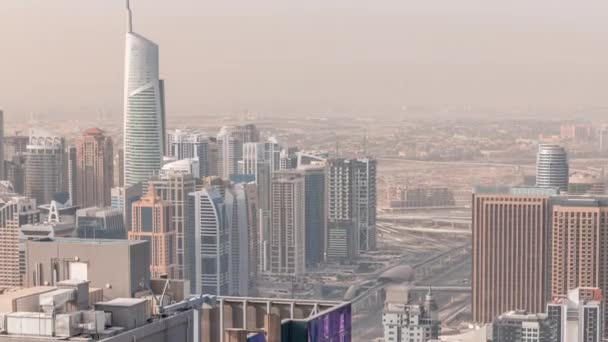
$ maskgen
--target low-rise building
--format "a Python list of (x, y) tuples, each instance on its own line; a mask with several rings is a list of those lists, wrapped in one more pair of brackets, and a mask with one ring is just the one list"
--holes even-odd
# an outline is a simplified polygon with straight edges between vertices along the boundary
[(91, 208), (79, 209), (76, 213), (76, 234), (78, 238), (93, 239), (126, 239), (127, 233), (124, 222), (123, 212), (121, 210), (112, 208), (90, 207)]
[(44, 285), (52, 286), (63, 280), (74, 279), (90, 281), (92, 286), (104, 289), (104, 297), (110, 299), (121, 297), (129, 298), (134, 296), (137, 292), (145, 290), (150, 280), (150, 245), (149, 241), (127, 240), (100, 240), (69, 238), (34, 240), (26, 241), (26, 274), (24, 284), (28, 287)]
[(551, 342), (555, 341), (555, 333), (550, 320), (546, 314), (540, 313), (528, 313), (522, 310), (506, 312), (498, 317), (493, 321), (492, 330), (493, 342), (519, 342), (523, 341), (530, 342)]
[(387, 295), (383, 315), (384, 337), (384, 342), (427, 342), (438, 338), (440, 330), (440, 323), (438, 317), (438, 310), (430, 289), (426, 296), (423, 304), (413, 304), (410, 295), (410, 289), (409, 285), (397, 285), (393, 286), (389, 286), (386, 290)]

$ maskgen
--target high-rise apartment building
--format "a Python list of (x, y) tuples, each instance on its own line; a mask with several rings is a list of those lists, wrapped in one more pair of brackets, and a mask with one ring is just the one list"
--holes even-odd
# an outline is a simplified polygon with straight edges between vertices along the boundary
[(472, 237), (473, 241), (472, 312), (474, 322), (488, 323), (504, 312), (515, 310), (525, 310), (529, 312), (542, 312), (546, 304), (548, 286), (550, 221), (551, 214), (549, 207), (550, 197), (557, 194), (557, 189), (545, 188), (523, 188), (479, 187), (474, 190), (472, 201)]
[(217, 164), (218, 169), (217, 174), (224, 179), (230, 179), (230, 176), (238, 174), (238, 165), (242, 158), (243, 154), (243, 144), (251, 142), (259, 142), (259, 132), (255, 126), (256, 125), (247, 125), (243, 126), (223, 126), (217, 136), (218, 159)]
[(419, 342), (434, 341), (438, 339), (440, 330), (440, 322), (438, 318), (438, 308), (435, 302), (430, 289), (425, 298), (424, 303), (420, 304), (412, 303), (409, 285), (392, 285), (387, 288), (386, 293), (386, 299), (383, 314), (384, 338), (384, 342)]
[(215, 170), (212, 170), (210, 144), (209, 137), (203, 133), (194, 130), (186, 129), (176, 129), (167, 133), (167, 155), (176, 158), (177, 160), (193, 158), (197, 158), (199, 163), (199, 178), (207, 177), (215, 174)]
[(22, 265), (19, 264), (23, 261), (20, 255), (22, 254), (19, 247), (19, 229), (22, 225), (38, 223), (40, 220), (40, 213), (37, 209), (35, 200), (30, 198), (17, 196), (3, 195), (0, 199), (0, 287), (18, 287), (23, 285)]
[(563, 147), (557, 145), (541, 144), (539, 147), (537, 155), (536, 172), (536, 185), (539, 187), (557, 187), (560, 191), (565, 192), (568, 190), (569, 174), (569, 167), (567, 153)]
[(359, 235), (355, 228), (354, 222), (353, 177), (352, 167), (349, 160), (341, 159), (328, 160), (327, 173), (327, 234), (326, 251), (328, 260), (351, 260), (359, 256)]
[(4, 160), (3, 169), (4, 175), (3, 179), (10, 181), (13, 185), (15, 192), (19, 194), (23, 194), (25, 185), (25, 154), (27, 151), (27, 146), (29, 143), (29, 136), (22, 136), (16, 135), (14, 136), (5, 136), (3, 142), (3, 156)]
[(305, 197), (305, 179), (301, 172), (293, 170), (284, 170), (273, 173), (271, 192), (271, 223), (269, 241), (269, 271), (274, 274), (297, 275), (305, 274), (306, 269), (306, 233), (305, 210), (306, 206)]
[(235, 295), (244, 296), (249, 295), (250, 281), (249, 258), (250, 256), (249, 251), (250, 227), (247, 198), (245, 191), (245, 184), (239, 183), (226, 189), (224, 201), (225, 204), (226, 222), (230, 237), (230, 269), (231, 279), (230, 284), (231, 288), (230, 291), (231, 295)]
[(603, 330), (605, 323), (603, 311), (604, 311), (603, 301), (604, 301), (602, 290), (598, 288), (577, 288), (569, 291), (567, 296), (560, 296), (547, 305), (547, 316), (554, 326), (555, 333), (553, 341), (558, 342), (598, 342), (603, 341)]
[(359, 159), (351, 162), (353, 166), (353, 178), (355, 217), (356, 229), (359, 234), (359, 249), (362, 251), (370, 251), (376, 249), (376, 218), (377, 202), (376, 175), (377, 163), (375, 159)]
[(189, 221), (193, 215), (189, 212), (195, 210), (190, 205), (189, 194), (195, 192), (197, 183), (196, 179), (189, 173), (181, 172), (177, 170), (165, 169), (150, 180), (162, 200), (172, 204), (173, 209), (172, 220), (173, 229), (176, 234), (177, 250), (177, 266), (175, 277), (178, 279), (185, 279), (190, 281), (190, 285), (194, 287), (194, 266), (195, 236), (194, 225)]
[(280, 160), (279, 165), (279, 169), (282, 170), (295, 169), (298, 165), (298, 155), (297, 157), (298, 147), (287, 147), (282, 149), (279, 156)]
[(326, 216), (325, 187), (326, 169), (325, 165), (305, 165), (299, 167), (298, 171), (304, 175), (305, 181), (305, 206), (306, 264), (309, 268), (314, 267), (323, 261), (325, 247), (326, 225)]
[(274, 137), (270, 137), (266, 142), (251, 142), (243, 144), (243, 152), (242, 159), (238, 165), (239, 173), (241, 174), (254, 176), (257, 181), (257, 175), (261, 164), (267, 162), (270, 172), (272, 172), (280, 170), (280, 158), (281, 148), (277, 141)]
[(75, 193), (74, 204), (84, 207), (101, 206), (109, 206), (111, 202), (111, 196), (110, 191), (113, 181), (113, 146), (111, 138), (104, 135), (103, 131), (97, 128), (91, 128), (84, 131), (80, 136), (75, 139), (76, 154)]
[(258, 164), (265, 161), (264, 148), (264, 143), (251, 142), (249, 143), (244, 143), (243, 148), (242, 159), (238, 163), (239, 174), (246, 175), (250, 175), (255, 178), (257, 176), (258, 168)]
[(171, 278), (175, 276), (177, 260), (176, 249), (176, 234), (172, 220), (172, 207), (170, 203), (162, 200), (157, 194), (153, 184), (151, 183), (148, 189), (148, 193), (139, 201), (132, 204), (132, 224), (131, 229), (128, 234), (129, 240), (145, 240), (150, 242), (151, 260), (151, 274), (154, 279), (166, 275)]
[[(605, 242), (608, 238), (608, 197), (560, 197), (555, 199), (552, 209), (552, 214), (551, 248), (552, 252), (551, 265), (551, 298), (566, 297), (569, 291), (579, 287), (607, 289), (608, 285), (608, 246)], [(608, 319), (608, 315), (604, 314), (603, 320)], [(606, 300), (602, 298), (602, 303), (606, 306)]]
[(252, 183), (244, 184), (245, 196), (247, 203), (247, 210), (249, 230), (248, 237), (248, 241), (249, 279), (254, 280), (262, 269), (261, 259), (262, 260), (260, 239), (262, 226), (260, 220), (262, 210), (260, 209), (258, 191), (256, 184)]
[(372, 250), (376, 248), (376, 207), (377, 203), (376, 186), (376, 161), (372, 159), (333, 159), (328, 161), (327, 172), (327, 256), (329, 260), (352, 260), (358, 256), (360, 251)]
[(270, 164), (270, 168), (273, 172), (280, 170), (281, 156), (281, 147), (276, 138), (274, 137), (269, 137), (265, 143), (264, 141), (264, 159)]
[(230, 233), (225, 222), (226, 216), (223, 197), (216, 188), (209, 186), (190, 194), (191, 207), (195, 209), (191, 211), (192, 217), (190, 221), (194, 226), (195, 236), (195, 289), (194, 293), (202, 293), (216, 295), (228, 295), (230, 290)]
[(29, 136), (24, 136), (16, 135), (14, 136), (8, 136), (4, 137), (3, 150), (4, 156), (4, 160), (8, 161), (12, 161), (15, 156), (22, 156), (27, 150), (27, 146), (29, 143)]
[(68, 187), (64, 184), (67, 178), (64, 174), (65, 168), (64, 138), (51, 134), (38, 129), (31, 129), (29, 141), (25, 155), (25, 195), (36, 200), (36, 203), (41, 204), (49, 203), (53, 198), (54, 194), (62, 191)]
[(162, 165), (165, 145), (165, 115), (164, 82), (159, 79), (159, 48), (155, 43), (132, 31), (132, 13), (127, 0), (128, 22), (128, 31), (126, 35), (126, 44), (124, 90), (124, 186), (131, 186), (137, 183), (147, 181), (153, 172), (159, 170)]
[(22, 155), (15, 155), (12, 160), (5, 160), (4, 165), (5, 177), (7, 181), (10, 181), (13, 186), (14, 192), (18, 194), (23, 194), (25, 186), (25, 157), (22, 153)]

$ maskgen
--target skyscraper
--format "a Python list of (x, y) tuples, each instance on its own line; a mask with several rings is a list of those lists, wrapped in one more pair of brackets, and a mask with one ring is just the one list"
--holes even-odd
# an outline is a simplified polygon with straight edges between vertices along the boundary
[(23, 194), (25, 185), (24, 183), (25, 179), (25, 154), (27, 150), (27, 146), (29, 143), (29, 136), (24, 136), (16, 135), (14, 136), (5, 136), (3, 142), (3, 155), (4, 161), (3, 165), (4, 178), (12, 183), (16, 193)]
[(111, 202), (111, 196), (110, 191), (113, 181), (113, 146), (111, 138), (104, 135), (103, 131), (97, 128), (91, 128), (84, 131), (80, 136), (75, 139), (76, 155), (76, 164), (75, 204), (81, 207), (87, 207), (98, 206), (102, 207), (109, 206)]
[(274, 137), (269, 137), (265, 143), (264, 141), (264, 159), (269, 162), (270, 168), (273, 172), (280, 170), (281, 158), (281, 148), (276, 138)]
[(20, 194), (24, 194), (25, 180), (25, 155), (15, 155), (12, 160), (5, 160), (4, 163), (5, 177), (7, 181), (10, 181), (13, 186), (15, 193)]
[(297, 147), (286, 147), (281, 150), (279, 160), (279, 169), (283, 170), (292, 169), (296, 168), (297, 166), (298, 159), (297, 155), (298, 149)]
[(304, 175), (305, 181), (305, 212), (306, 256), (306, 264), (309, 268), (317, 265), (323, 261), (325, 244), (326, 224), (325, 180), (326, 172), (325, 165), (306, 165), (298, 168), (298, 171)]
[(177, 255), (176, 254), (176, 234), (172, 220), (172, 207), (170, 203), (162, 200), (157, 194), (153, 184), (150, 184), (147, 194), (140, 201), (133, 203), (132, 210), (132, 227), (128, 234), (129, 240), (145, 240), (150, 242), (151, 248), (151, 267), (150, 271), (153, 278), (158, 278), (166, 274), (170, 278), (175, 277)]
[(269, 246), (270, 250), (269, 271), (274, 274), (293, 275), (303, 275), (306, 270), (306, 250), (305, 193), (305, 180), (303, 174), (294, 170), (285, 170), (273, 173), (271, 197), (271, 221)]
[(359, 247), (361, 251), (368, 251), (376, 249), (376, 215), (377, 205), (376, 182), (376, 170), (377, 164), (375, 159), (359, 159), (350, 162), (353, 164), (353, 189), (356, 228), (359, 233)]
[(132, 31), (132, 15), (128, 0), (127, 0), (128, 24), (128, 31), (126, 35), (125, 73), (124, 88), (124, 165), (125, 186), (130, 186), (140, 182), (145, 182), (153, 172), (159, 170), (162, 165), (165, 146), (165, 116), (164, 83), (159, 77), (159, 48), (155, 43)]
[(333, 159), (328, 162), (327, 171), (327, 249), (327, 260), (351, 260), (359, 256), (359, 235), (355, 228), (354, 220), (353, 179), (353, 174), (350, 161), (343, 159)]
[(190, 194), (191, 206), (195, 209), (190, 212), (193, 216), (189, 222), (194, 225), (195, 235), (195, 293), (201, 293), (217, 295), (228, 295), (230, 290), (230, 258), (229, 241), (230, 235), (225, 223), (225, 211), (223, 198), (219, 191), (212, 187), (207, 187)]
[(327, 172), (327, 258), (331, 260), (351, 260), (358, 257), (360, 251), (367, 251), (376, 249), (376, 207), (377, 203), (376, 186), (376, 161), (372, 159), (332, 159), (328, 161)]
[(257, 276), (262, 269), (261, 261), (262, 259), (260, 245), (261, 226), (260, 222), (261, 210), (259, 206), (259, 199), (257, 186), (253, 183), (248, 183), (244, 185), (246, 201), (247, 201), (247, 210), (249, 229), (248, 237), (249, 267), (249, 278), (255, 280)]
[(12, 196), (0, 196), (0, 249), (3, 253), (0, 253), (0, 287), (18, 287), (23, 285), (20, 263), (20, 255), (25, 252), (19, 250), (19, 227), (25, 224), (32, 224), (40, 222), (40, 213), (37, 209), (35, 200), (26, 197)]
[(24, 136), (16, 135), (14, 136), (6, 136), (4, 139), (3, 146), (4, 160), (12, 161), (15, 156), (22, 156), (27, 150), (27, 146), (29, 143), (29, 136)]
[(248, 143), (244, 143), (243, 146), (242, 160), (238, 162), (239, 168), (239, 174), (246, 175), (257, 176), (258, 166), (259, 163), (264, 162), (265, 158), (264, 149), (264, 143), (250, 142)]
[(224, 203), (225, 201), (226, 223), (230, 236), (230, 252), (231, 294), (236, 295), (245, 296), (249, 295), (250, 280), (249, 261), (249, 251), (250, 227), (247, 198), (245, 192), (245, 184), (241, 183), (232, 186), (226, 189)]
[(176, 129), (169, 132), (167, 136), (167, 155), (175, 158), (178, 160), (192, 158), (198, 158), (199, 164), (199, 174), (201, 178), (213, 175), (216, 173), (212, 168), (210, 145), (209, 137), (203, 133), (194, 130), (186, 129)]
[(558, 187), (560, 191), (565, 192), (568, 190), (569, 173), (569, 167), (567, 153), (563, 147), (557, 145), (541, 144), (538, 149), (536, 168), (536, 185), (540, 187)]
[(65, 168), (64, 140), (63, 138), (38, 129), (32, 129), (30, 132), (30, 137), (25, 156), (26, 171), (25, 176), (25, 195), (35, 199), (38, 205), (48, 203), (53, 199), (53, 195), (66, 189), (67, 187), (64, 183), (67, 178), (64, 174)]
[(477, 187), (473, 193), (472, 204), (473, 273), (472, 278), (472, 313), (474, 322), (488, 323), (502, 313), (513, 310), (525, 310), (529, 312), (542, 312), (546, 304), (546, 292), (548, 285), (549, 251), (549, 226), (550, 214), (549, 205), (550, 197), (557, 193), (557, 189), (547, 188), (509, 188)]
[[(552, 235), (551, 246), (552, 250), (551, 269), (551, 298), (567, 297), (569, 291), (578, 287), (597, 288), (604, 289), (608, 288), (608, 246), (605, 242), (608, 238), (608, 198), (604, 197), (593, 198), (587, 197), (560, 197), (555, 199), (552, 209)], [(601, 299), (605, 308), (607, 303), (605, 299)], [(608, 319), (608, 315), (604, 314), (604, 322)]]
[(188, 194), (196, 191), (196, 181), (190, 173), (185, 173), (178, 170), (164, 169), (159, 175), (151, 179), (150, 183), (154, 185), (157, 192), (162, 200), (172, 204), (173, 208), (172, 223), (173, 229), (176, 233), (177, 243), (177, 268), (175, 277), (178, 279), (185, 279), (190, 281), (190, 285), (194, 287), (194, 260), (195, 238), (194, 225), (189, 221), (192, 216), (189, 212), (195, 210), (190, 207), (191, 202), (189, 199)]
[(243, 155), (243, 144), (251, 142), (259, 142), (259, 132), (254, 125), (247, 125), (243, 126), (223, 126), (217, 136), (218, 157), (217, 164), (219, 176), (225, 179), (230, 179), (230, 176), (238, 174), (238, 164), (241, 160)]

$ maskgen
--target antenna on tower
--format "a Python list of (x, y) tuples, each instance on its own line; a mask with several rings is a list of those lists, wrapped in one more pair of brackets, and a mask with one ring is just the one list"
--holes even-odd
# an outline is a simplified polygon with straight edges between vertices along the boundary
[(130, 6), (130, 0), (126, 0), (126, 8), (128, 13), (127, 22), (128, 32), (131, 33), (132, 33), (132, 12)]

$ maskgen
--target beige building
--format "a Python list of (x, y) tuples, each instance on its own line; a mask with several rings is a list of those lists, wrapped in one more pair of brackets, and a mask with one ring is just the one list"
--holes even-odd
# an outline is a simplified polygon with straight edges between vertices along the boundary
[(290, 274), (299, 275), (305, 273), (306, 266), (305, 239), (305, 178), (301, 172), (293, 170), (284, 170), (273, 174), (271, 190), (271, 220), (270, 243), (270, 272), (277, 274)]
[(157, 176), (152, 178), (150, 181), (154, 186), (161, 199), (171, 204), (173, 209), (172, 211), (171, 220), (173, 226), (171, 230), (175, 231), (176, 237), (176, 264), (176, 270), (174, 276), (177, 279), (185, 279), (194, 283), (194, 265), (195, 233), (192, 225), (189, 221), (191, 218), (188, 213), (194, 209), (189, 206), (190, 202), (188, 196), (191, 193), (196, 191), (197, 180), (191, 174), (173, 170), (164, 170)]
[(27, 197), (13, 196), (8, 195), (0, 197), (0, 287), (17, 287), (23, 285), (23, 275), (24, 271), (20, 261), (22, 260), (24, 251), (20, 250), (19, 239), (19, 229), (22, 225), (39, 223), (40, 213), (37, 209), (35, 200)]
[(74, 190), (75, 190), (73, 202), (81, 207), (87, 207), (98, 206), (102, 207), (109, 206), (111, 202), (111, 196), (110, 192), (113, 182), (113, 146), (111, 138), (104, 135), (104, 132), (98, 128), (89, 128), (74, 140), (76, 151), (75, 180)]
[[(593, 198), (589, 197), (566, 197), (556, 199), (553, 208), (552, 228), (551, 293), (552, 298), (557, 298), (567, 296), (569, 291), (581, 287), (607, 289), (608, 285), (608, 227), (608, 197)], [(604, 323), (608, 316), (604, 311)], [(607, 300), (603, 297), (604, 308)]]
[(66, 238), (52, 239), (35, 241), (31, 240), (26, 242), (26, 276), (24, 285), (28, 287), (41, 286), (54, 286), (61, 281), (71, 279), (90, 281), (91, 287), (103, 288), (104, 298), (111, 299), (122, 297), (131, 297), (140, 291), (145, 290), (150, 280), (149, 263), (150, 265), (150, 247), (148, 242), (144, 241), (114, 240), (101, 240)]
[(132, 208), (132, 222), (131, 229), (128, 234), (129, 240), (145, 240), (150, 242), (151, 246), (151, 259), (150, 270), (153, 278), (159, 278), (165, 275), (174, 278), (177, 272), (177, 249), (176, 232), (172, 220), (172, 212), (173, 208), (170, 202), (164, 201), (157, 194), (155, 188), (154, 183), (150, 183), (148, 193), (139, 201), (133, 203)]
[(472, 309), (473, 321), (480, 323), (488, 323), (502, 313), (514, 310), (525, 310), (529, 312), (543, 312), (546, 304), (546, 290), (548, 286), (549, 252), (549, 221), (550, 217), (549, 204), (550, 197), (556, 194), (557, 189), (547, 188), (509, 188), (479, 187), (474, 190), (472, 208), (473, 271), (472, 282)]

